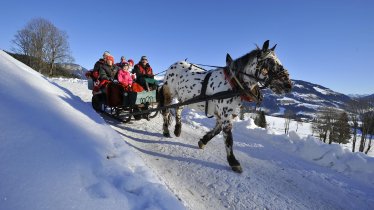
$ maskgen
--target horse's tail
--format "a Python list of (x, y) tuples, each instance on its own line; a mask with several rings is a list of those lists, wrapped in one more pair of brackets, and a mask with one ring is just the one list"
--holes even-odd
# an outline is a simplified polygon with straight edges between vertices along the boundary
[[(165, 101), (164, 86), (160, 86), (162, 87), (158, 90), (157, 98), (158, 96), (158, 107), (164, 107), (165, 105)], [(166, 114), (168, 118), (167, 119), (168, 125), (170, 125), (172, 121), (172, 116), (169, 109), (164, 109), (163, 108), (162, 113), (165, 117)]]
[(162, 107), (165, 105), (164, 99), (165, 100), (164, 94), (163, 91), (163, 86), (160, 86), (162, 87), (158, 89), (157, 97), (158, 103), (159, 105), (157, 106)]

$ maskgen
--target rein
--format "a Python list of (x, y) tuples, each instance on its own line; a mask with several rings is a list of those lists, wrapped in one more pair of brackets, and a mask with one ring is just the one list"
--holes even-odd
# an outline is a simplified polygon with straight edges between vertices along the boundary
[[(201, 69), (205, 70), (206, 72), (206, 70), (200, 67), (199, 66), (211, 67), (214, 68), (224, 68), (226, 67), (219, 66), (207, 65), (201, 64), (189, 63), (192, 65)], [(196, 65), (200, 65), (198, 66)]]
[(248, 87), (243, 87), (243, 86), (239, 80), (233, 72), (226, 68), (224, 68), (224, 73), (226, 80), (228, 80), (229, 83), (233, 90), (236, 90), (243, 93), (240, 95), (242, 100), (245, 100), (250, 101), (250, 99), (254, 100), (257, 104), (260, 104), (262, 100), (262, 97), (260, 92), (258, 91), (256, 96), (252, 91), (255, 87), (252, 88)]
[[(215, 68), (224, 68), (226, 67), (217, 66), (209, 65), (199, 64), (191, 63), (190, 62), (191, 66), (193, 66), (200, 69), (204, 71), (210, 71), (208, 70), (207, 70), (199, 66), (203, 66)], [(155, 77), (157, 75), (159, 75), (167, 71), (169, 69), (165, 70), (156, 74), (155, 73)]]
[[(241, 82), (233, 71), (227, 69), (227, 67), (218, 66), (201, 64), (190, 63), (191, 65), (196, 67), (204, 71), (209, 71), (199, 66), (204, 66), (208, 67), (224, 69), (225, 77), (228, 81), (233, 89), (240, 90), (238, 91), (242, 92), (241, 96), (242, 100), (248, 100), (248, 98), (253, 99), (257, 104), (261, 103), (262, 99), (261, 94), (262, 93), (258, 92), (257, 96), (250, 91), (254, 88), (247, 87), (244, 87)], [(260, 89), (262, 89), (266, 88), (269, 84), (265, 83), (268, 81), (259, 78), (260, 66), (261, 65), (257, 65), (256, 68), (256, 76), (250, 75), (246, 73), (241, 72), (237, 72), (244, 75), (245, 75), (254, 79), (258, 82), (263, 82), (266, 84), (260, 87)], [(249, 91), (243, 91), (245, 90), (251, 90)], [(259, 61), (258, 64), (260, 63)], [(242, 95), (247, 95), (245, 96)]]

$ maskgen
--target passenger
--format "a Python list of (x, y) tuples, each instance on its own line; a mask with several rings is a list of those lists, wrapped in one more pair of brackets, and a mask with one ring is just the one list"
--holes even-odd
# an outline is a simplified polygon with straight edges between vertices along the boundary
[(105, 81), (114, 80), (117, 74), (118, 68), (115, 64), (114, 66), (114, 57), (110, 55), (109, 55), (107, 56), (106, 57), (106, 63), (100, 67), (99, 72), (99, 80), (101, 81)]
[(129, 70), (131, 73), (134, 67), (134, 61), (131, 59), (130, 59), (127, 61), (129, 65)]
[(123, 67), (118, 72), (118, 80), (121, 85), (126, 89), (124, 90), (130, 90), (133, 82), (132, 76), (130, 72), (129, 71), (129, 65), (128, 63), (124, 63)]
[(88, 78), (91, 77), (95, 82), (99, 77), (99, 69), (105, 64), (105, 60), (106, 56), (110, 55), (111, 54), (107, 51), (106, 50), (103, 54), (103, 57), (98, 60), (95, 64), (93, 70), (90, 71), (86, 73), (86, 77)]
[(125, 63), (127, 63), (126, 58), (123, 56), (121, 56), (121, 61), (115, 65), (118, 66), (120, 68), (122, 68)]
[(148, 91), (152, 89), (149, 87), (152, 87), (157, 86), (157, 82), (154, 78), (153, 71), (150, 65), (146, 56), (142, 56), (141, 59), (138, 64), (136, 64), (133, 70), (133, 73), (136, 74), (136, 80), (144, 89)]

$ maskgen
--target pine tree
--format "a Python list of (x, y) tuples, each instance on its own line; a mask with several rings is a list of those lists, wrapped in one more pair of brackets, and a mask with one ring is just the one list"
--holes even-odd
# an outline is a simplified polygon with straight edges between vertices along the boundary
[(346, 112), (342, 112), (339, 116), (339, 117), (336, 123), (336, 129), (337, 137), (335, 141), (336, 142), (340, 144), (341, 143), (345, 144), (349, 142), (349, 140), (351, 137), (351, 132), (349, 123), (349, 118), (347, 113)]
[(263, 111), (259, 111), (257, 114), (256, 118), (254, 119), (254, 123), (258, 126), (264, 128), (268, 127), (267, 126), (266, 118), (265, 116), (265, 112)]

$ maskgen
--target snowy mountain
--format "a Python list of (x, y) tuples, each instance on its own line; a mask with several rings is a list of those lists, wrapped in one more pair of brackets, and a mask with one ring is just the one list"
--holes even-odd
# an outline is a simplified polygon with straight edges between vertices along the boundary
[(362, 98), (370, 100), (374, 100), (374, 94), (373, 94), (366, 96), (362, 97)]
[(65, 69), (71, 72), (71, 73), (79, 78), (83, 79), (85, 78), (85, 74), (88, 70), (81, 66), (77, 64), (69, 63), (59, 63), (56, 65), (60, 66)]
[(333, 91), (330, 89), (323, 86), (300, 80), (293, 80), (293, 88), (291, 93), (286, 94), (282, 96), (279, 96), (271, 92), (271, 90), (263, 90), (264, 100), (261, 106), (266, 110), (268, 114), (275, 116), (282, 116), (286, 110), (290, 110), (294, 113), (298, 115), (299, 117), (312, 118), (319, 107), (333, 107), (341, 109), (345, 109), (345, 104), (353, 99), (346, 95)]
[[(361, 98), (369, 96), (371, 94), (349, 94), (347, 95), (353, 99)], [(374, 97), (374, 94), (373, 95)]]

